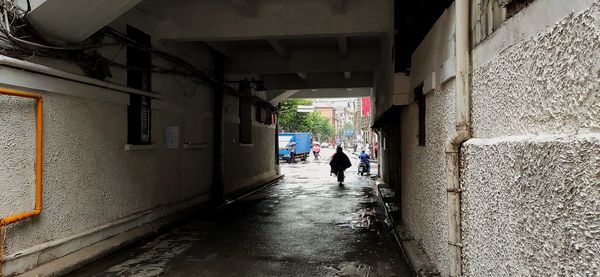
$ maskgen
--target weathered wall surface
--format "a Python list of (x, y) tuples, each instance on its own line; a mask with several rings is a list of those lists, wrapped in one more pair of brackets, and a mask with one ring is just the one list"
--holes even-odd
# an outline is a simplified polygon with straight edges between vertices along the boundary
[(452, 4), (441, 16), (413, 54), (410, 81), (410, 90), (412, 95), (414, 89), (422, 85), (426, 100), (426, 114), (425, 118), (426, 138), (425, 146), (419, 146), (418, 134), (419, 128), (419, 108), (416, 102), (404, 107), (401, 117), (401, 160), (400, 164), (402, 215), (404, 223), (411, 233), (417, 240), (438, 270), (445, 276), (448, 274), (448, 216), (445, 144), (448, 138), (454, 132), (455, 92), (454, 70), (449, 70), (455, 66), (454, 41), (454, 20), (455, 8)]
[(466, 143), (464, 150), (463, 182), (465, 186), (463, 207), (464, 269), (467, 276), (594, 276), (600, 272), (600, 164), (600, 134), (583, 135), (521, 136), (491, 140), (485, 139), (474, 139)]
[(239, 112), (239, 103), (238, 99), (230, 96), (225, 96), (224, 103), (224, 115), (225, 120), (224, 133), (224, 185), (226, 193), (230, 193), (244, 190), (250, 187), (275, 176), (277, 172), (275, 161), (275, 125), (266, 125), (256, 122), (254, 118), (254, 106), (253, 109), (252, 143), (248, 144), (241, 144), (239, 141), (239, 127), (240, 123)]
[(506, 49), (489, 63), (473, 70), (473, 131), (475, 137), (490, 137), (522, 134), (527, 133), (572, 133), (583, 127), (599, 125), (600, 111), (600, 99), (598, 95), (600, 88), (600, 54), (600, 5), (598, 1), (585, 12), (570, 16), (540, 32), (538, 36), (518, 43)]
[[(128, 95), (72, 82), (64, 89), (75, 89), (80, 95), (68, 95), (59, 90), (52, 92), (32, 90), (24, 85), (18, 89), (40, 93), (44, 98), (43, 212), (40, 216), (8, 226), (6, 230), (6, 239), (0, 243), (4, 251), (2, 274), (11, 275), (77, 250), (98, 241), (208, 200), (212, 169), (212, 89), (172, 75), (153, 74), (152, 89), (162, 93), (163, 99), (152, 101), (152, 134), (154, 149), (124, 151), (127, 140), (127, 115)], [(33, 101), (0, 95), (0, 217), (31, 210), (34, 202), (34, 184), (35, 144), (34, 137), (35, 113)], [(183, 57), (201, 67), (213, 68), (211, 54), (206, 48), (191, 45), (156, 42), (155, 46)], [(10, 73), (32, 83), (47, 82), (63, 85), (70, 82), (34, 74), (2, 68), (2, 74)], [(115, 22), (113, 28), (122, 29), (133, 18), (140, 29), (152, 33), (139, 11), (132, 11)], [(179, 149), (165, 149), (165, 128), (169, 126), (177, 126), (181, 129)], [(116, 45), (100, 50), (106, 56), (124, 63), (126, 52)], [(39, 60), (39, 62), (76, 73), (81, 73), (77, 67), (53, 60)], [(125, 84), (126, 71), (112, 67), (112, 82)], [(206, 147), (201, 149), (183, 149), (183, 142), (206, 143)], [(158, 65), (173, 66), (163, 61), (154, 61)]]
[(447, 235), (448, 217), (446, 183), (446, 165), (444, 148), (446, 140), (453, 131), (455, 89), (453, 79), (438, 89), (426, 95), (427, 110), (426, 119), (426, 146), (418, 146), (418, 104), (407, 106), (402, 115), (402, 130), (401, 143), (402, 147), (401, 174), (401, 189), (403, 222), (420, 244), (441, 273), (447, 276), (448, 264), (448, 240)]
[[(473, 60), (488, 62), (475, 64), (473, 72), (472, 110), (474, 139), (467, 142), (463, 150), (464, 160), (461, 183), (465, 190), (463, 197), (463, 243), (464, 271), (467, 276), (596, 276), (600, 270), (600, 216), (600, 134), (597, 130), (600, 114), (600, 1), (578, 1), (568, 4), (579, 8), (566, 17), (557, 18), (551, 26), (540, 25), (538, 32), (523, 40), (516, 40), (493, 55), (485, 49), (497, 44), (507, 30), (519, 30), (526, 23), (528, 31), (537, 26), (538, 18), (516, 17), (505, 22), (497, 32), (475, 50)], [(523, 15), (563, 9), (562, 1), (537, 1), (523, 11)]]

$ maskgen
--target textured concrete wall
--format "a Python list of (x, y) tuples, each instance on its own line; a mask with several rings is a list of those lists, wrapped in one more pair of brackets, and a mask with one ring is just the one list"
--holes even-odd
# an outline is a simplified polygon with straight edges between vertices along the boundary
[(427, 254), (442, 274), (446, 275), (448, 268), (448, 246), (447, 229), (448, 223), (446, 169), (445, 154), (443, 150), (446, 140), (453, 131), (455, 89), (453, 79), (440, 88), (426, 95), (427, 112), (426, 117), (426, 146), (418, 146), (418, 107), (416, 103), (407, 106), (402, 115), (401, 143), (402, 147), (401, 174), (401, 189), (403, 222), (424, 249)]
[(473, 139), (466, 144), (464, 150), (463, 184), (465, 189), (463, 205), (464, 270), (467, 276), (596, 276), (600, 271), (600, 166), (600, 133), (583, 135), (561, 136), (517, 136), (492, 140), (484, 139)]
[[(439, 271), (446, 276), (448, 272), (448, 215), (446, 171), (445, 143), (454, 130), (455, 96), (455, 88), (454, 71), (447, 68), (454, 67), (454, 20), (455, 8), (452, 4), (440, 17), (412, 55), (412, 67), (410, 81), (411, 104), (406, 105), (401, 115), (401, 135), (400, 139), (401, 149), (401, 160), (400, 164), (402, 212), (403, 222)], [(418, 104), (414, 102), (413, 91), (418, 85), (423, 85), (426, 100), (426, 141), (425, 146), (419, 146), (419, 113)]]
[[(4, 251), (4, 261), (1, 274), (10, 275), (77, 250), (97, 241), (207, 200), (210, 187), (212, 167), (212, 92), (209, 88), (172, 75), (153, 74), (152, 89), (163, 94), (163, 100), (153, 100), (152, 135), (156, 148), (147, 150), (124, 151), (127, 140), (127, 95), (107, 90), (101, 91), (83, 84), (73, 84), (70, 88), (77, 87), (82, 96), (67, 95), (57, 92), (34, 91), (44, 96), (43, 212), (40, 216), (6, 227), (6, 239), (0, 243)], [(31, 210), (34, 202), (34, 184), (35, 144), (34, 137), (35, 113), (33, 101), (0, 95), (0, 217)], [(183, 57), (202, 67), (212, 68), (211, 54), (207, 49), (189, 44), (156, 42), (155, 46)], [(151, 21), (134, 11), (113, 23), (120, 30), (131, 20), (145, 31), (152, 30), (144, 25)], [(178, 126), (180, 130), (180, 144), (178, 149), (165, 149), (165, 128), (169, 126)], [(124, 63), (126, 51), (116, 46), (100, 49), (105, 56)], [(37, 60), (41, 63), (80, 74), (78, 67), (51, 60)], [(112, 67), (112, 82), (124, 84), (126, 79), (125, 70)], [(32, 73), (20, 72), (21, 78), (35, 82), (49, 79)], [(206, 143), (205, 149), (183, 149), (183, 142)], [(155, 64), (173, 66), (163, 61), (155, 60)], [(89, 90), (94, 90), (94, 97), (87, 97)], [(21, 86), (22, 90), (32, 90)]]
[[(474, 67), (473, 76), (473, 131), (476, 138), (467, 142), (463, 151), (462, 184), (464, 188), (463, 206), (464, 272), (468, 276), (596, 276), (600, 271), (600, 192), (600, 134), (594, 126), (599, 126), (600, 109), (600, 0), (575, 2), (593, 2), (565, 17), (556, 19), (552, 26), (537, 26), (541, 29), (529, 38), (515, 42), (493, 56), (474, 56), (473, 60), (490, 61)], [(516, 21), (508, 21), (499, 29), (517, 30), (521, 24), (536, 25), (537, 18), (521, 18)], [(562, 2), (550, 7), (537, 3), (525, 9), (525, 13), (536, 13), (530, 9), (540, 9), (539, 13), (563, 8)], [(493, 35), (482, 46), (499, 44), (494, 41), (503, 37)], [(475, 50), (475, 55), (485, 55), (491, 52)]]
[(600, 20), (599, 1), (594, 6), (582, 13), (572, 15), (542, 31), (535, 37), (518, 43), (507, 48), (490, 62), (473, 70), (473, 131), (475, 137), (490, 137), (522, 134), (527, 133), (575, 133), (579, 128), (599, 125), (600, 114), (598, 93), (600, 89), (599, 74), (600, 66)]
[[(153, 112), (153, 137), (159, 148), (150, 150), (123, 151), (127, 136), (126, 106), (122, 105), (53, 94), (47, 94), (44, 99), (44, 141), (43, 212), (41, 216), (23, 223), (12, 225), (8, 230), (5, 251), (7, 255), (43, 242), (75, 234), (122, 217), (163, 204), (172, 204), (208, 191), (208, 182), (205, 177), (210, 171), (211, 166), (210, 159), (200, 159), (205, 153), (197, 152), (193, 154), (184, 149), (168, 150), (163, 147), (163, 133), (166, 126), (184, 126), (185, 120), (203, 120), (188, 118), (182, 115), (157, 111)], [(35, 121), (32, 109), (23, 109), (2, 97), (2, 106), (11, 105), (11, 116), (26, 124), (27, 128), (20, 129), (18, 125), (2, 125), (2, 129), (10, 129), (14, 132), (3, 133), (2, 140), (4, 145), (18, 142), (19, 148), (8, 147), (2, 148), (3, 165), (0, 176), (2, 189), (0, 213), (4, 215), (30, 210), (34, 201), (34, 155), (33, 126)], [(206, 175), (201, 177), (191, 172), (183, 171), (178, 165), (184, 163), (193, 163)], [(20, 140), (20, 135), (13, 130), (23, 133), (24, 141)], [(10, 176), (24, 176), (16, 179)]]
[(253, 117), (252, 138), (251, 144), (239, 144), (239, 103), (238, 99), (231, 96), (225, 96), (224, 103), (225, 124), (224, 131), (224, 184), (226, 193), (241, 191), (275, 176), (277, 172), (275, 161), (275, 125), (268, 126), (254, 121), (254, 106), (252, 114)]

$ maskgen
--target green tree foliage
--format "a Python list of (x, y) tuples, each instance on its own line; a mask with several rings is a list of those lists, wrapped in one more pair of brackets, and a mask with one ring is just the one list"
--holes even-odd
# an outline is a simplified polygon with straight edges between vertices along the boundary
[(312, 101), (305, 99), (289, 99), (280, 103), (280, 111), (278, 121), (279, 127), (281, 131), (286, 132), (307, 132), (308, 128), (305, 121), (307, 113), (301, 113), (297, 112), (298, 106), (303, 105), (311, 105)]
[(280, 104), (279, 125), (280, 130), (286, 132), (310, 132), (317, 140), (330, 139), (334, 134), (334, 127), (330, 121), (317, 112), (305, 113), (299, 113), (296, 108), (300, 105), (311, 105), (313, 101), (306, 99), (290, 99), (284, 101)]
[(311, 112), (306, 117), (306, 122), (310, 132), (313, 136), (319, 140), (327, 139), (331, 138), (334, 134), (334, 128), (331, 122), (327, 119), (317, 112)]

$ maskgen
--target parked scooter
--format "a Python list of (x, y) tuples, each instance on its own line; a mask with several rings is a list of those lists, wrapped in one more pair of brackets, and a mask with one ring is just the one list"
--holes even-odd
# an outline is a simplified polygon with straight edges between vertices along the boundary
[(364, 162), (362, 160), (359, 164), (358, 169), (358, 175), (359, 173), (362, 177), (365, 174), (369, 175), (370, 173), (367, 164)]
[(359, 156), (360, 162), (358, 168), (358, 174), (362, 175), (361, 176), (366, 173), (368, 176), (370, 173), (370, 160), (369, 162), (370, 157), (366, 152), (365, 150), (362, 150), (360, 155)]

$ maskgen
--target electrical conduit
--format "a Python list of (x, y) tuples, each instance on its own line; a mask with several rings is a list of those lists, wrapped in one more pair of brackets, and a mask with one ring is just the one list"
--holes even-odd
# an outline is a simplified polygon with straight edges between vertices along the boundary
[(162, 98), (161, 94), (155, 92), (151, 92), (135, 89), (129, 87), (95, 79), (80, 75), (59, 70), (46, 66), (25, 61), (1, 55), (0, 56), (0, 66), (10, 67), (59, 78), (80, 83), (102, 88), (118, 92), (132, 94), (142, 95), (157, 99)]
[(461, 198), (462, 192), (460, 184), (460, 172), (461, 166), (460, 149), (463, 143), (471, 138), (471, 119), (470, 115), (471, 101), (470, 49), (469, 36), (469, 0), (456, 0), (456, 12), (455, 16), (456, 22), (456, 104), (456, 131), (448, 140), (446, 144), (447, 182), (449, 223), (448, 230), (449, 258), (449, 275), (454, 277), (458, 276), (462, 276), (462, 249), (461, 224)]

